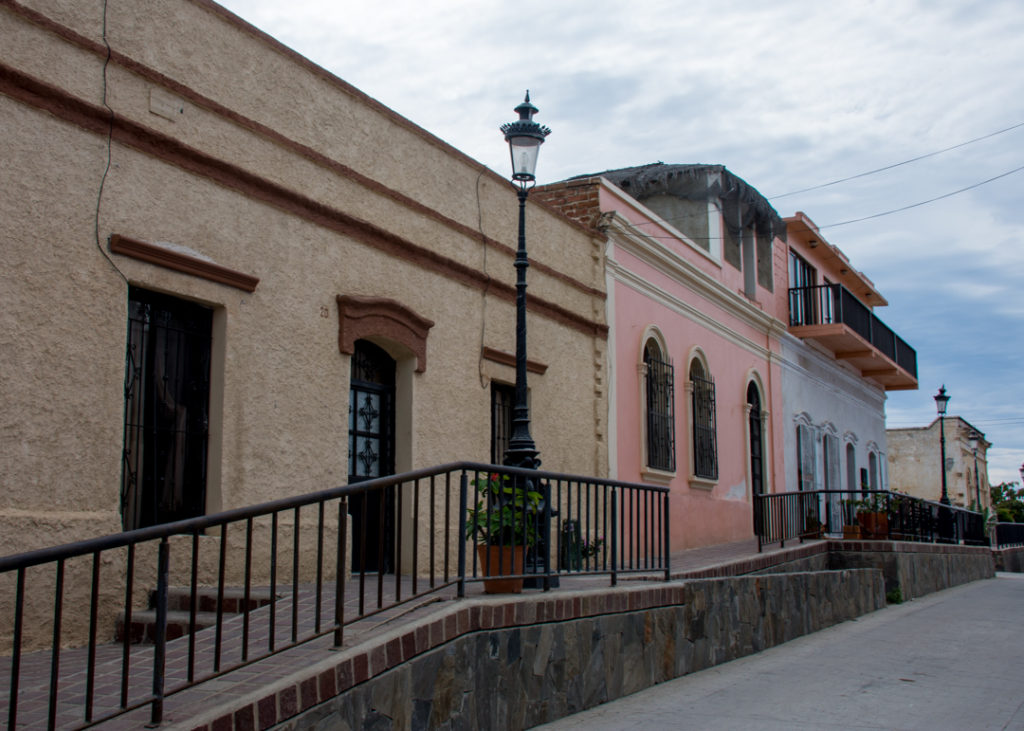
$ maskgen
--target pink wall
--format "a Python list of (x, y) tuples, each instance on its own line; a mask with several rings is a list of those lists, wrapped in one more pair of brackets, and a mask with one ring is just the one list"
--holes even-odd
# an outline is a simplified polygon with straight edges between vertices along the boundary
[[(665, 304), (656, 293), (638, 291), (637, 286), (618, 280), (614, 283), (615, 400), (617, 437), (617, 474), (622, 479), (652, 482), (644, 473), (643, 417), (644, 399), (641, 388), (642, 338), (652, 325), (663, 337), (674, 372), (674, 423), (676, 470), (670, 480), (671, 528), (673, 550), (753, 538), (752, 504), (748, 479), (746, 392), (752, 373), (758, 374), (763, 396), (762, 408), (770, 413), (764, 428), (766, 490), (783, 486), (783, 439), (778, 423), (781, 419), (781, 379), (778, 366), (773, 366), (759, 349), (778, 352), (778, 341), (767, 334), (764, 325), (755, 325), (645, 261), (615, 246), (612, 253), (616, 262), (644, 282), (668, 294), (674, 302)], [(702, 350), (715, 382), (719, 478), (710, 489), (691, 484), (688, 382), (689, 358), (695, 346)], [(683, 242), (662, 237), (668, 233), (646, 224), (642, 230), (742, 298), (743, 274), (727, 264), (718, 265)], [(776, 294), (758, 287), (758, 302), (734, 299), (734, 305), (755, 312), (775, 310), (779, 294), (779, 271), (775, 271)], [(636, 224), (644, 220), (642, 213), (632, 209), (619, 197), (608, 193), (601, 202), (603, 211), (613, 207)], [(785, 248), (778, 240), (776, 248)]]

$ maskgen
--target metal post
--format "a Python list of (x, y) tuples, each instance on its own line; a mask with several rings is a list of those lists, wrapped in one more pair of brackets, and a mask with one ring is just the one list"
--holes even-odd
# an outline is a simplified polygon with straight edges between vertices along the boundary
[(951, 504), (948, 496), (947, 489), (946, 464), (946, 456), (944, 430), (944, 415), (940, 414), (939, 418), (940, 424), (940, 442), (941, 464), (941, 474), (942, 494), (940, 500), (942, 504), (947, 506)]
[(169, 573), (169, 544), (165, 536), (159, 544), (158, 553), (157, 587), (156, 598), (156, 619), (153, 674), (153, 693), (154, 699), (152, 703), (150, 724), (154, 726), (159, 725), (162, 721), (163, 712), (166, 645), (167, 611)]
[(669, 502), (669, 496), (666, 492), (663, 496), (663, 508), (662, 519), (664, 548), (665, 580), (669, 581), (671, 578), (670, 543), (670, 525)]
[(529, 265), (526, 247), (525, 220), (525, 207), (529, 190), (524, 184), (518, 188), (519, 210), (519, 221), (518, 244), (514, 265), (517, 271), (516, 294), (516, 365), (515, 402), (513, 407), (512, 432), (504, 460), (505, 465), (535, 470), (540, 464), (535, 444), (530, 433), (530, 419), (528, 402), (527, 365), (526, 271)]
[(466, 527), (468, 503), (468, 481), (467, 472), (463, 470), (460, 476), (460, 487), (457, 540), (458, 544), (458, 572), (457, 595), (460, 599), (465, 597), (466, 577), (466, 545), (467, 539), (466, 534)]

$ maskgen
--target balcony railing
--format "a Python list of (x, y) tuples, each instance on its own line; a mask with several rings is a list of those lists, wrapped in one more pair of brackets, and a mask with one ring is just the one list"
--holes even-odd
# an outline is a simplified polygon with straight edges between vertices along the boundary
[(1020, 523), (1010, 523), (1000, 522), (995, 525), (996, 540), (997, 546), (1001, 548), (1008, 547), (1024, 546), (1024, 524)]
[(795, 327), (811, 325), (842, 324), (847, 326), (916, 380), (917, 376), (916, 352), (877, 317), (871, 309), (840, 284), (828, 284), (819, 286), (789, 288), (790, 327)]
[[(0, 689), (7, 680), (8, 693), (0, 698), (0, 718), (6, 716), (8, 729), (18, 728), (20, 707), (34, 723), (45, 716), (49, 728), (80, 728), (148, 707), (152, 724), (161, 722), (165, 698), (196, 684), (323, 636), (340, 648), (346, 626), (431, 593), (463, 598), (468, 583), (484, 581), (485, 567), (468, 548), (478, 540), (506, 547), (529, 534), (525, 576), (545, 590), (569, 575), (608, 575), (613, 585), (620, 574), (642, 572), (669, 579), (668, 490), (664, 487), (464, 462), (374, 480), (231, 511), (0, 558), (0, 655), (9, 655), (9, 674), (0, 669)], [(153, 644), (133, 647), (133, 620), (154, 579), (155, 624), (144, 633)], [(180, 638), (172, 640), (168, 632), (169, 592), (174, 586), (184, 589), (188, 620)], [(241, 589), (239, 616), (226, 617), (224, 599), (234, 586)], [(203, 586), (218, 599), (214, 610), (203, 612), (196, 598)], [(121, 610), (122, 637), (117, 645), (104, 644), (103, 636), (112, 636), (116, 610)], [(38, 670), (42, 660), (47, 672), (22, 672), (23, 656)], [(200, 619), (216, 613), (211, 626), (200, 629)], [(268, 603), (258, 607), (257, 593)]]
[(983, 514), (972, 511), (889, 491), (868, 490), (863, 491), (809, 490), (805, 491), (766, 494), (755, 496), (754, 513), (759, 546), (790, 541), (850, 534), (845, 528), (854, 528), (858, 538), (977, 545), (988, 545)]

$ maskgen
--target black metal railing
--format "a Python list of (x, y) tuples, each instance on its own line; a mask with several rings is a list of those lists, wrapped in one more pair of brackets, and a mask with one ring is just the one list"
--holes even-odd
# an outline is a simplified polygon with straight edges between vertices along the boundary
[(1007, 547), (1024, 546), (1024, 523), (1014, 523), (998, 522), (995, 527), (995, 536), (997, 547)]
[(849, 327), (913, 377), (917, 379), (917, 367), (916, 352), (877, 317), (868, 306), (863, 303), (841, 284), (834, 284), (789, 288), (789, 298), (790, 326), (797, 326), (841, 323)]
[[(668, 490), (662, 487), (476, 463), (460, 462), (172, 523), (0, 558), (0, 644), (0, 655), (8, 655), (6, 708), (0, 710), (12, 730), (29, 718), (53, 728), (81, 728), (149, 706), (150, 723), (161, 722), (165, 697), (320, 636), (341, 647), (346, 626), (395, 606), (435, 592), (464, 597), (468, 583), (484, 580), (489, 559), (468, 558), (467, 547), (481, 541), (509, 547), (528, 534), (535, 578), (547, 590), (558, 576), (604, 573), (614, 584), (620, 574), (646, 572), (669, 578)], [(181, 587), (187, 596), (181, 636), (172, 640), (168, 630), (170, 588)], [(150, 586), (154, 627), (133, 633)], [(204, 614), (197, 598), (204, 587), (217, 598), (215, 610)], [(236, 587), (241, 594), (237, 616), (225, 612), (225, 598)], [(119, 643), (107, 644), (118, 610), (123, 631)], [(151, 638), (152, 645), (134, 645), (140, 635)], [(200, 619), (215, 614), (211, 625), (202, 629)]]
[(876, 490), (858, 491), (815, 490), (756, 495), (754, 504), (755, 526), (760, 550), (764, 545), (778, 543), (784, 547), (787, 541), (845, 535), (868, 539), (934, 542), (974, 545), (988, 545), (983, 514), (972, 511), (889, 491)]

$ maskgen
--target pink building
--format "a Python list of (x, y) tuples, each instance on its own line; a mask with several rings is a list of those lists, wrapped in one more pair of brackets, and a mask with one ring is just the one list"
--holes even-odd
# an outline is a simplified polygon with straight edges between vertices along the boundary
[(785, 331), (787, 289), (785, 223), (758, 192), (723, 167), (708, 165), (666, 165), (660, 163), (574, 179), (538, 189), (535, 194), (584, 224), (596, 227), (607, 235), (606, 264), (610, 378), (609, 434), (610, 474), (619, 478), (668, 485), (671, 489), (672, 544), (675, 549), (747, 539), (753, 536), (753, 494), (785, 489), (779, 338)]

